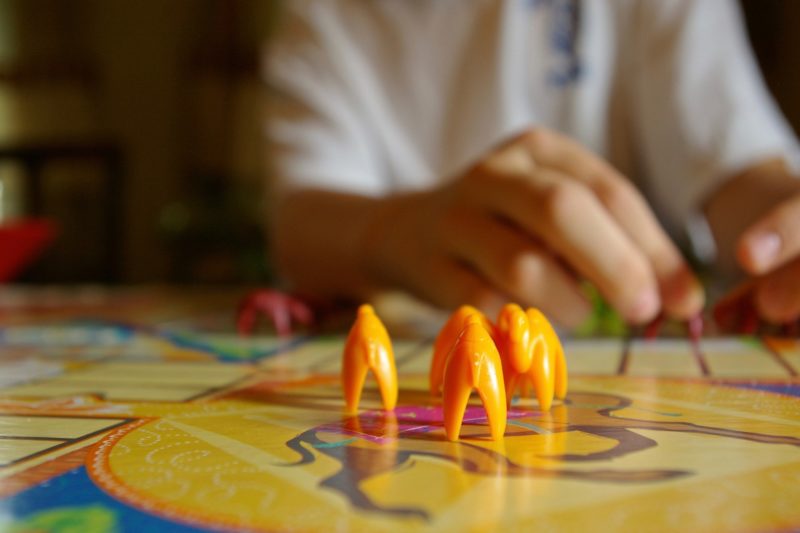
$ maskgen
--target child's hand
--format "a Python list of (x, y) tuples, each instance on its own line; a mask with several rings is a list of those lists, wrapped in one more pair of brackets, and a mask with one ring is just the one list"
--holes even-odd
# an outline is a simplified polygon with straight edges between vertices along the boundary
[(776, 323), (785, 323), (794, 321), (800, 318), (800, 192), (779, 204), (746, 230), (738, 242), (737, 257), (740, 263), (749, 274), (759, 277), (752, 283), (753, 299), (760, 315), (767, 320)]
[(570, 139), (548, 130), (533, 130), (520, 135), (492, 152), (458, 179), (434, 191), (387, 199), (366, 239), (365, 266), (371, 277), (392, 285), (398, 285), (445, 307), (469, 302), (492, 310), (508, 299), (540, 307), (563, 324), (576, 325), (591, 311), (580, 289), (580, 279), (590, 280), (629, 321), (640, 323), (650, 320), (662, 309), (682, 319), (699, 312), (703, 304), (702, 288), (635, 188), (612, 167)]

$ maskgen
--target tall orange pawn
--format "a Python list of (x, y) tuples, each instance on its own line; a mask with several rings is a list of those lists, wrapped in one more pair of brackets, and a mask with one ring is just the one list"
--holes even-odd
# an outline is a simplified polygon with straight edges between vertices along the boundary
[(477, 309), (469, 305), (461, 305), (449, 318), (435, 339), (434, 348), (429, 376), (429, 383), (431, 394), (435, 396), (439, 394), (441, 388), (444, 375), (446, 360), (459, 335), (463, 330), (471, 317), (477, 317), (488, 332), (493, 335), (494, 325)]
[(350, 331), (344, 348), (342, 370), (342, 383), (345, 400), (348, 411), (353, 413), (357, 411), (367, 371), (371, 370), (378, 384), (385, 410), (390, 411), (395, 408), (398, 394), (398, 385), (397, 374), (392, 346), (388, 333), (370, 305), (364, 304), (359, 307), (356, 320)]
[(486, 411), (492, 439), (499, 440), (505, 434), (507, 410), (506, 398), (500, 355), (490, 334), (482, 324), (479, 317), (473, 316), (468, 321), (464, 329), (458, 337), (447, 358), (443, 382), (443, 414), (447, 438), (452, 441), (458, 440), (469, 397), (473, 389), (477, 390)]

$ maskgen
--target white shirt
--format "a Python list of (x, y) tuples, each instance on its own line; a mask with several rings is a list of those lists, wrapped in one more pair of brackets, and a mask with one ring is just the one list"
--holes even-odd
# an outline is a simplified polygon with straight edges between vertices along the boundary
[(272, 96), (267, 129), (277, 195), (303, 186), (378, 195), (430, 187), (453, 178), (502, 140), (530, 126), (542, 126), (563, 132), (604, 157), (637, 183), (670, 228), (681, 227), (707, 194), (725, 178), (765, 157), (782, 156), (796, 165), (798, 144), (765, 88), (749, 47), (736, 1), (731, 0), (289, 0), (281, 30), (269, 49), (265, 68)]

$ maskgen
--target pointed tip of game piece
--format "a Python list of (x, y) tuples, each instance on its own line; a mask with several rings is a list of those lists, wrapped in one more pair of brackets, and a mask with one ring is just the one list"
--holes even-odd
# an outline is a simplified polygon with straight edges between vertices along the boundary
[(492, 346), (495, 347), (494, 340), (492, 339), (491, 332), (487, 329), (487, 325), (480, 315), (470, 315), (467, 319), (462, 330), (458, 336), (456, 343), (463, 341), (486, 343), (484, 342), (491, 342)]
[(482, 321), (481, 320), (479, 316), (475, 314), (473, 314), (468, 316), (466, 322), (465, 327), (473, 327), (478, 326), (483, 327)]
[(358, 316), (369, 315), (374, 315), (375, 313), (374, 307), (370, 304), (366, 303), (360, 305), (357, 312)]
[(520, 306), (516, 304), (511, 303), (505, 305), (501, 310), (498, 316), (497, 321), (498, 327), (507, 331), (517, 329), (526, 328), (528, 324), (528, 316), (526, 311)]

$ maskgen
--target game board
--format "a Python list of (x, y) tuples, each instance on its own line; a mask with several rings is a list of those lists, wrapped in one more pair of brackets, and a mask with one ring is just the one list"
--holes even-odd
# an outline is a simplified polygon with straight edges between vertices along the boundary
[(68, 298), (34, 306), (24, 298), (15, 300), (18, 311), (0, 309), (0, 531), (187, 531), (208, 530), (285, 531), (414, 531), (579, 530), (800, 531), (800, 344), (793, 339), (708, 338), (695, 351), (685, 339), (583, 339), (564, 342), (571, 374), (568, 399), (544, 414), (533, 401), (513, 401), (505, 439), (492, 442), (480, 403), (469, 406), (460, 442), (445, 440), (439, 404), (427, 391), (430, 339), (394, 341), (401, 388), (394, 413), (383, 413), (374, 382), (368, 381), (358, 417), (344, 414), (339, 375), (343, 337), (338, 335), (279, 339), (263, 335), (244, 340), (231, 334), (234, 297), (193, 298), (179, 292), (141, 292), (83, 300)]

